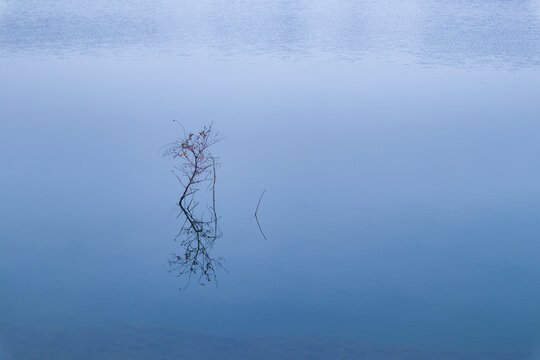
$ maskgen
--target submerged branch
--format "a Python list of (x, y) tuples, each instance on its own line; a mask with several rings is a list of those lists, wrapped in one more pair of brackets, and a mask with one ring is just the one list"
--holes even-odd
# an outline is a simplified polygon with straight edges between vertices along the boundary
[[(176, 167), (174, 173), (177, 179), (184, 188), (177, 203), (180, 209), (179, 217), (184, 216), (184, 222), (175, 239), (181, 240), (184, 253), (182, 255), (172, 254), (169, 260), (170, 271), (176, 273), (178, 277), (187, 275), (189, 284), (192, 276), (198, 274), (200, 285), (213, 281), (217, 283), (216, 270), (223, 267), (220, 258), (213, 258), (210, 252), (216, 240), (221, 236), (218, 225), (218, 218), (216, 210), (215, 192), (216, 180), (216, 158), (211, 155), (209, 148), (220, 140), (213, 132), (212, 126), (206, 126), (197, 134), (184, 132), (184, 137), (178, 139), (166, 148), (164, 155), (181, 161), (181, 165)], [(195, 211), (197, 206), (204, 197), (208, 191), (201, 191), (203, 182), (209, 184), (208, 189), (211, 193), (211, 199), (207, 201), (207, 211)]]

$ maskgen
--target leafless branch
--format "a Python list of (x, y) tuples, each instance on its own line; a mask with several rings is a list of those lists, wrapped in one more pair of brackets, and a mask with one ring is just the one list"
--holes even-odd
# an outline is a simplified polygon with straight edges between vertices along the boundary
[[(182, 192), (177, 203), (180, 209), (180, 216), (184, 216), (184, 222), (176, 237), (180, 242), (184, 251), (183, 255), (171, 254), (169, 261), (170, 271), (175, 273), (179, 276), (187, 275), (187, 286), (190, 282), (193, 275), (199, 275), (199, 283), (203, 285), (212, 281), (217, 283), (216, 270), (222, 268), (221, 259), (212, 257), (211, 252), (215, 242), (221, 235), (218, 225), (218, 217), (216, 211), (215, 191), (216, 181), (216, 158), (210, 153), (209, 148), (220, 140), (210, 124), (197, 133), (186, 133), (184, 128), (184, 136), (175, 141), (167, 146), (164, 155), (173, 159), (181, 161), (180, 166), (176, 166), (173, 172), (183, 188)], [(201, 192), (201, 186), (204, 182), (209, 184), (208, 190), (211, 191), (211, 199), (206, 207), (207, 211), (203, 209), (195, 211), (200, 202), (198, 199), (205, 196)]]

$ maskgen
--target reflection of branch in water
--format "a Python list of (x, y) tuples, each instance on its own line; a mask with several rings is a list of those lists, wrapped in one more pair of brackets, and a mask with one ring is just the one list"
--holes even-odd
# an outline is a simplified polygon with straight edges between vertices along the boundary
[[(218, 217), (216, 213), (215, 195), (216, 175), (216, 160), (209, 151), (210, 147), (219, 141), (211, 126), (206, 126), (197, 134), (190, 133), (177, 140), (168, 146), (164, 155), (174, 159), (178, 159), (182, 162), (180, 166), (176, 166), (173, 172), (184, 188), (178, 202), (181, 211), (178, 217), (184, 217), (184, 223), (175, 238), (180, 240), (185, 252), (181, 255), (173, 254), (169, 259), (170, 271), (175, 273), (179, 276), (188, 275), (188, 285), (192, 275), (198, 274), (201, 286), (213, 280), (217, 283), (216, 270), (222, 268), (221, 259), (212, 257), (210, 253), (216, 239), (221, 236), (218, 226)], [(206, 194), (208, 197), (208, 191), (211, 191), (211, 199), (205, 209), (195, 210), (199, 204), (199, 199)], [(206, 190), (201, 195), (200, 190)]]
[(258, 216), (258, 210), (263, 196), (266, 190), (263, 190), (260, 197), (254, 214), (256, 219), (257, 224), (262, 235), (265, 240), (267, 240), (267, 239), (263, 231), (261, 226), (257, 214)]

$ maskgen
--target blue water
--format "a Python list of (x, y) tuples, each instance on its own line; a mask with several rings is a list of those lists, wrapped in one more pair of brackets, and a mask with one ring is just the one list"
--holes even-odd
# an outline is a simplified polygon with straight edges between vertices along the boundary
[[(396, 1), (169, 1), (0, 0), (0, 233), (0, 359), (50, 359), (540, 359), (540, 160), (540, 1)], [(224, 139), (212, 149), (218, 159), (216, 199), (223, 237), (217, 240), (213, 253), (224, 258), (226, 270), (218, 273), (219, 285), (183, 287), (184, 281), (166, 271), (168, 254), (182, 250), (174, 238), (180, 226), (177, 203), (182, 188), (170, 171), (175, 164), (162, 156), (164, 146), (182, 134), (174, 119), (193, 131), (211, 122)], [(262, 190), (267, 189), (258, 212), (267, 240), (261, 236), (253, 215)]]

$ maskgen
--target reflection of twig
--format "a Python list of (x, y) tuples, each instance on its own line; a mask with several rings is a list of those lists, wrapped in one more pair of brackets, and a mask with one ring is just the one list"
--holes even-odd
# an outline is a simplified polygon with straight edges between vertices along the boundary
[(267, 240), (267, 239), (263, 231), (261, 226), (257, 215), (260, 204), (263, 196), (266, 190), (263, 190), (259, 199), (258, 202), (255, 212), (254, 216), (255, 216), (257, 224), (262, 235), (265, 240)]

